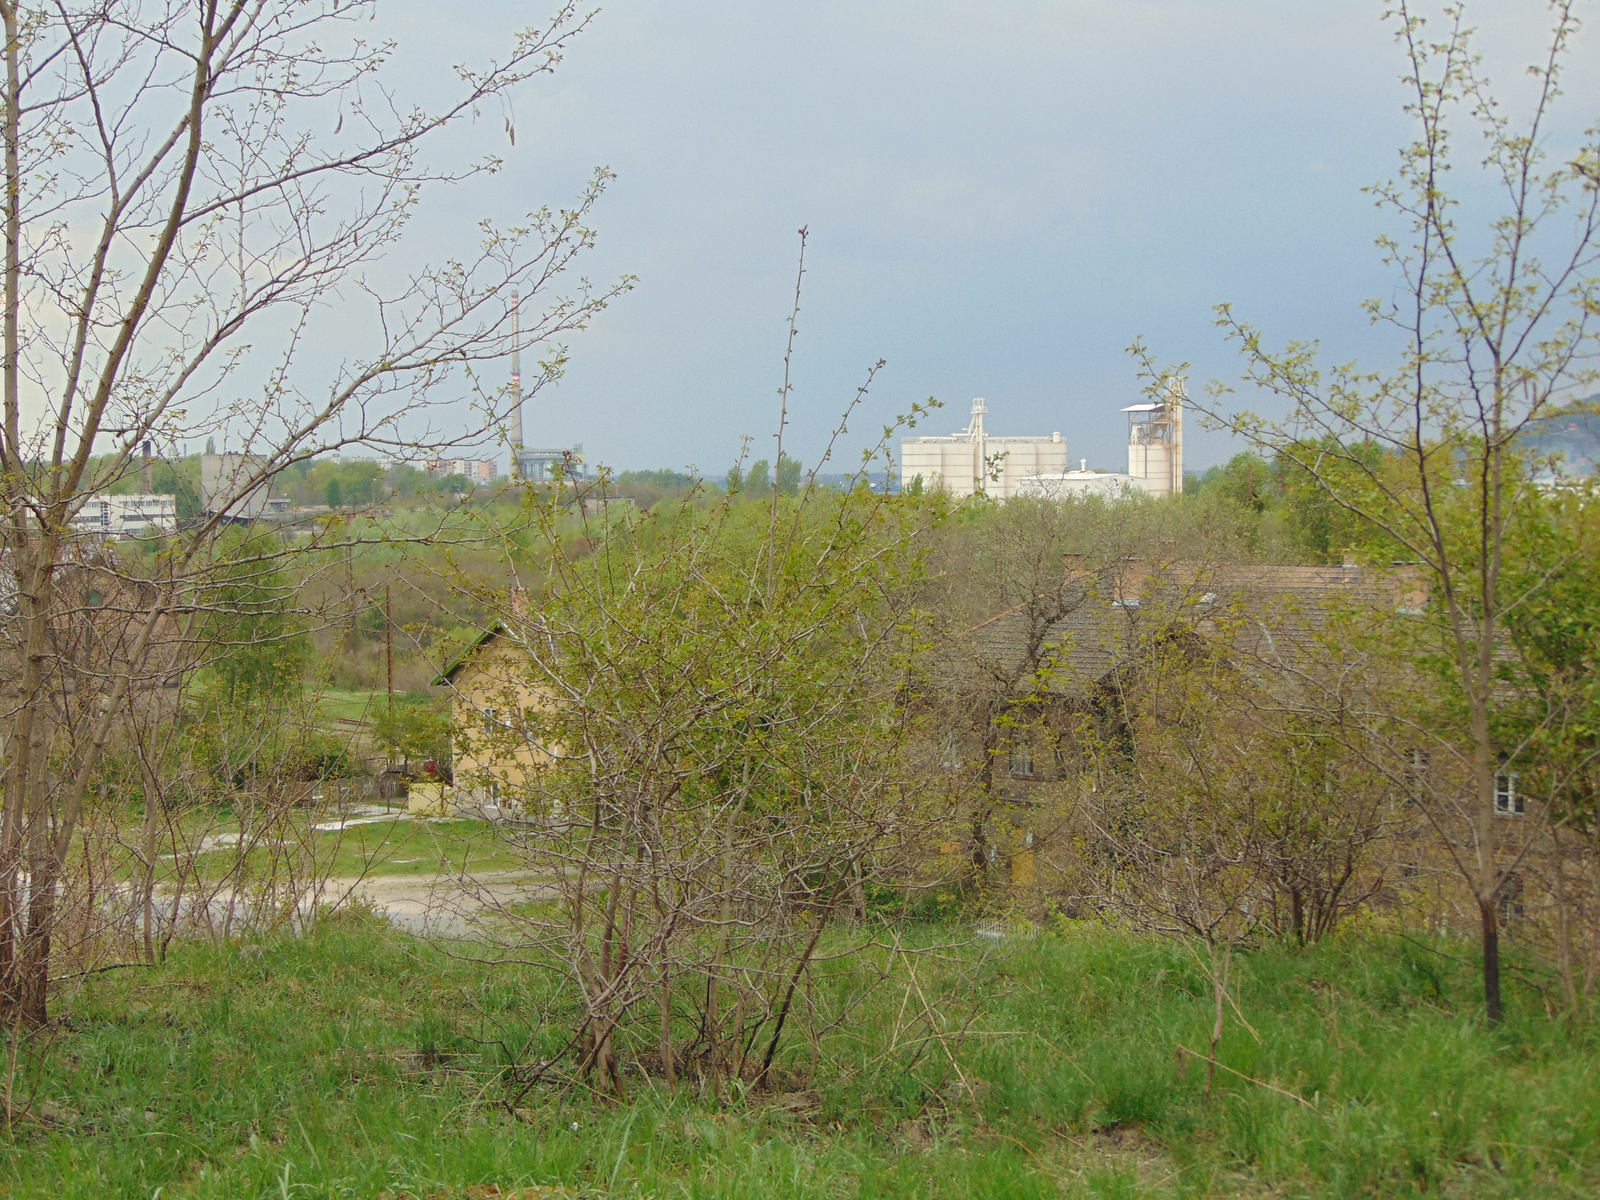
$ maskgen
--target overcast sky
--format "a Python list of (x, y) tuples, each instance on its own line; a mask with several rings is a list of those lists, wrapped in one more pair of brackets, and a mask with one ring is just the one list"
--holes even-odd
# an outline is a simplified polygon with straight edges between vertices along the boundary
[[(1386, 344), (1357, 308), (1362, 298), (1393, 292), (1372, 240), (1386, 225), (1361, 187), (1392, 175), (1408, 129), (1393, 30), (1379, 19), (1387, 0), (1116, 0), (1099, 3), (716, 3), (613, 0), (599, 12), (556, 75), (519, 96), (515, 147), (498, 138), (509, 168), (489, 189), (429, 209), (424, 227), (571, 200), (592, 168), (604, 164), (618, 176), (596, 213), (600, 241), (586, 268), (596, 280), (630, 272), (640, 283), (578, 339), (566, 380), (528, 406), (526, 441), (546, 446), (582, 442), (590, 457), (620, 469), (694, 466), (720, 477), (750, 434), (755, 456), (769, 455), (799, 225), (811, 229), (790, 442), (809, 466), (870, 363), (887, 359), (858, 430), (873, 431), (913, 401), (935, 396), (947, 407), (919, 432), (947, 433), (964, 425), (972, 397), (986, 396), (994, 434), (1064, 433), (1072, 456), (1114, 470), (1125, 466), (1123, 406), (1138, 400), (1138, 381), (1123, 348), (1142, 334), (1163, 361), (1191, 361), (1190, 388), (1238, 375), (1234, 357), (1212, 325), (1212, 305), (1227, 300), (1276, 339), (1320, 337), (1332, 358), (1384, 364)], [(417, 70), (479, 56), (543, 10), (524, 3), (397, 1), (378, 16)], [(1471, 4), (1491, 74), (1513, 98), (1550, 22), (1539, 0)], [(1596, 37), (1584, 33), (1575, 44), (1563, 129), (1596, 117)], [(1190, 433), (1187, 466), (1202, 469), (1236, 450), (1219, 434)]]

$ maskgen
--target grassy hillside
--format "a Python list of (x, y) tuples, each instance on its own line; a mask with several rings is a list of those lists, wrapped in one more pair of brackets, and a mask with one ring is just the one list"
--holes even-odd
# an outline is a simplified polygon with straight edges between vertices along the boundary
[(583, 1088), (535, 1090), (508, 1114), (501, 1074), (509, 1055), (557, 1037), (543, 977), (528, 967), (488, 968), (346, 916), (306, 939), (254, 949), (183, 947), (163, 970), (122, 970), (89, 979), (14, 1083), (15, 1120), (0, 1152), (0, 1191), (15, 1197), (477, 1197), (509, 1195), (764, 1197), (985, 1197), (1370, 1196), (1579, 1197), (1600, 1189), (1600, 1085), (1592, 1035), (1546, 1019), (1531, 988), (1514, 991), (1511, 1019), (1492, 1032), (1478, 1022), (1471, 973), (1451, 947), (1370, 934), (1307, 950), (1263, 949), (1237, 966), (1239, 1017), (1231, 1013), (1214, 1095), (1204, 1101), (1201, 1063), (1176, 1074), (1175, 1046), (1204, 1047), (1212, 1015), (1205, 974), (1184, 949), (1085, 928), (1018, 943), (975, 940), (941, 957), (901, 963), (867, 1008), (821, 1046), (820, 1085), (809, 1085), (809, 1048), (794, 1042), (779, 1093), (748, 1096), (722, 1111), (633, 1073), (628, 1107), (592, 1100)]

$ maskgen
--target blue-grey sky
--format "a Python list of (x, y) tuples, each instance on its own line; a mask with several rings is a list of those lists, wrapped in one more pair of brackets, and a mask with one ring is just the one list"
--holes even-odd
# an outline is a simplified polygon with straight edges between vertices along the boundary
[[(1043, 3), (784, 3), (612, 0), (577, 41), (557, 74), (519, 95), (516, 146), (506, 146), (497, 113), (478, 127), (507, 157), (507, 170), (486, 189), (432, 207), (424, 226), (568, 201), (595, 165), (618, 175), (594, 216), (601, 240), (586, 269), (596, 280), (631, 272), (640, 283), (577, 339), (565, 381), (527, 406), (528, 443), (585, 445), (591, 459), (622, 469), (694, 465), (720, 477), (749, 433), (755, 456), (770, 456), (799, 225), (812, 231), (788, 443), (809, 466), (868, 365), (888, 360), (855, 431), (872, 432), (912, 401), (937, 396), (947, 407), (920, 431), (946, 433), (963, 425), (972, 396), (986, 396), (995, 434), (1064, 432), (1073, 457), (1116, 470), (1124, 461), (1123, 407), (1139, 398), (1128, 342), (1142, 334), (1163, 361), (1190, 360), (1191, 389), (1239, 372), (1212, 320), (1212, 305), (1227, 300), (1276, 339), (1320, 337), (1332, 359), (1384, 362), (1385, 336), (1369, 327), (1358, 302), (1394, 287), (1372, 243), (1387, 221), (1360, 189), (1392, 174), (1408, 127), (1401, 59), (1379, 0), (1121, 0)], [(378, 17), (418, 69), (476, 57), (543, 10), (510, 0), (445, 5), (399, 0)], [(1549, 22), (1539, 0), (1471, 4), (1491, 73), (1514, 103)], [(1563, 128), (1586, 124), (1596, 116), (1596, 38), (1584, 33), (1574, 47)], [(1190, 432), (1190, 470), (1223, 460), (1236, 448), (1220, 435)]]

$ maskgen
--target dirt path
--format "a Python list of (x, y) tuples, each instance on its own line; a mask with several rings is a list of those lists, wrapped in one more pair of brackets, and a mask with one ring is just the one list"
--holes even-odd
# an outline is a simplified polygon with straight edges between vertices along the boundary
[(467, 880), (445, 875), (342, 877), (330, 878), (325, 885), (324, 902), (363, 901), (384, 914), (398, 928), (420, 934), (467, 932), (483, 909), (554, 897), (558, 891), (550, 879), (524, 871), (497, 871), (470, 875)]

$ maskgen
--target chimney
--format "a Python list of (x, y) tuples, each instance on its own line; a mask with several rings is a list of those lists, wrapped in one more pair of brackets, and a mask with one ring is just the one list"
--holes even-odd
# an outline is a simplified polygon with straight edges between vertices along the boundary
[(512, 301), (511, 400), (512, 407), (510, 436), (512, 445), (511, 477), (517, 481), (521, 481), (521, 474), (519, 454), (523, 447), (524, 431), (523, 427), (521, 370), (520, 361), (520, 296), (518, 290), (513, 289)]
[(142, 453), (142, 486), (144, 493), (149, 494), (153, 493), (153, 447), (151, 439), (146, 439), (143, 444)]

